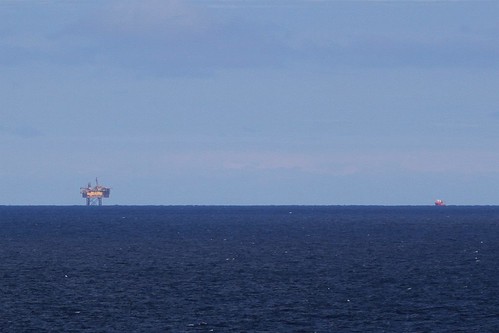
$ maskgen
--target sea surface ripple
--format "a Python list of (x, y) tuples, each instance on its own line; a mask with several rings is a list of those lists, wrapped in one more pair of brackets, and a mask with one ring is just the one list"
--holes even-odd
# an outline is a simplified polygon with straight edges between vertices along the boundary
[(274, 206), (104, 206), (100, 207), (56, 206), (0, 206), (0, 317), (2, 332), (499, 332), (499, 207)]

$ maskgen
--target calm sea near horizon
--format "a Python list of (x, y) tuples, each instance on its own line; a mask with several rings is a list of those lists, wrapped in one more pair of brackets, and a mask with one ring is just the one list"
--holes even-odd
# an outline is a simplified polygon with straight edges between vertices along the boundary
[(499, 206), (493, 206), (209, 206), (0, 206), (0, 316), (0, 332), (499, 332)]

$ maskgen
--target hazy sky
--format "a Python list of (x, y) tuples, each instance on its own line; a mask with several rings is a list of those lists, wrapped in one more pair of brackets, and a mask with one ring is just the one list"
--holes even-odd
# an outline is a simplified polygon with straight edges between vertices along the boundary
[(499, 1), (443, 1), (213, 0), (158, 1), (46, 0), (0, 0), (0, 183), (0, 204), (84, 204), (78, 189), (99, 176), (100, 183), (112, 187), (111, 197), (104, 204), (244, 204), (348, 204), (425, 205), (440, 197), (450, 204), (499, 204)]

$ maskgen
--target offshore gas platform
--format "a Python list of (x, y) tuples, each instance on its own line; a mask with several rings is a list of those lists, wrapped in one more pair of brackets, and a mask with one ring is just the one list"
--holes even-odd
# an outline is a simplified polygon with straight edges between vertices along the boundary
[(88, 206), (95, 205), (102, 206), (102, 198), (109, 198), (110, 192), (110, 188), (105, 186), (99, 185), (97, 177), (96, 180), (96, 186), (92, 187), (91, 183), (89, 182), (87, 187), (81, 187), (80, 190), (82, 197), (86, 199), (86, 205)]

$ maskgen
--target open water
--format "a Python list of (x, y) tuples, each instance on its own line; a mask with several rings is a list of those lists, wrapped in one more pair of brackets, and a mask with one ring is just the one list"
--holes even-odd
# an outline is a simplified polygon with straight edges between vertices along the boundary
[(0, 206), (0, 331), (5, 332), (499, 332), (499, 207), (372, 207), (305, 206), (219, 207), (185, 206), (21, 207)]

